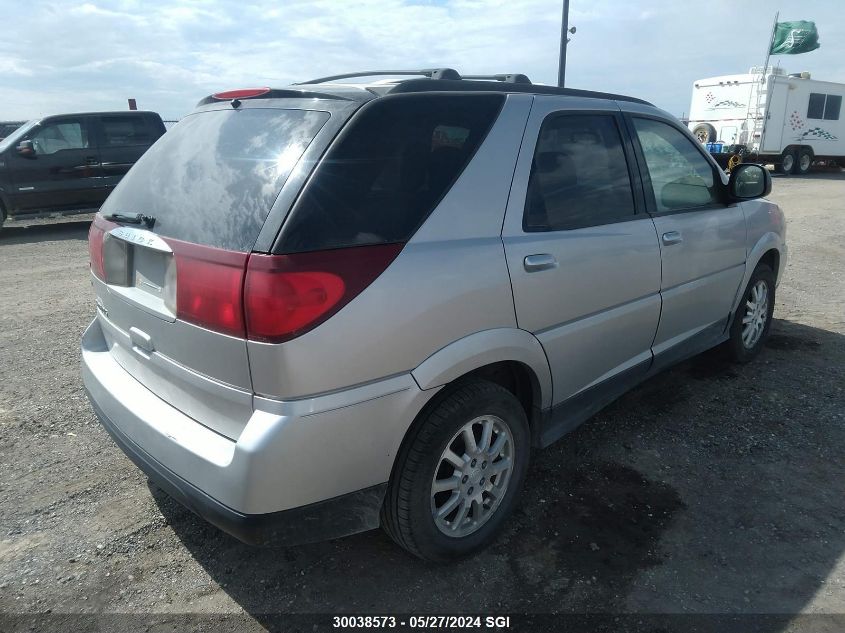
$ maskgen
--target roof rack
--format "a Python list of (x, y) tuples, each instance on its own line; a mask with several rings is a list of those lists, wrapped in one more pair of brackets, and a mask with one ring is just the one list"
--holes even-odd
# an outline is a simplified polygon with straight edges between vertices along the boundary
[(466, 79), (458, 81), (444, 80), (437, 81), (429, 79), (415, 78), (397, 82), (382, 94), (420, 93), (425, 92), (492, 92), (540, 94), (633, 102), (653, 106), (648, 101), (623, 95), (585, 90), (518, 82), (512, 83), (470, 80)]
[(436, 69), (404, 70), (385, 70), (363, 71), (336, 75), (319, 78), (293, 84), (294, 85), (303, 85), (324, 83), (341, 79), (372, 76), (389, 75), (401, 75), (424, 76), (433, 79), (441, 79), (460, 80), (461, 76), (456, 70), (449, 68), (438, 68)]
[(461, 79), (470, 80), (492, 80), (509, 83), (532, 84), (531, 80), (526, 75), (519, 73), (512, 73), (510, 74), (478, 75), (463, 75)]

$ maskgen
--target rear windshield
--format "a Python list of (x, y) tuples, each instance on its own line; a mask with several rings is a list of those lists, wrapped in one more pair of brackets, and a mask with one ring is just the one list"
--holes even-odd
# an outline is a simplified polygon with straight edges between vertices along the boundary
[(365, 106), (347, 125), (313, 174), (284, 227), (277, 252), (290, 253), (371, 244), (405, 242), (415, 232), (464, 169), (492, 125), (504, 101), (503, 95), (442, 95), (426, 94), (377, 99)]
[(324, 111), (244, 108), (203, 112), (187, 116), (165, 134), (147, 151), (115, 189), (101, 209), (101, 213), (142, 214), (155, 217), (153, 232), (182, 240), (238, 251), (247, 251), (251, 249), (283, 184), (302, 154), (330, 116)]

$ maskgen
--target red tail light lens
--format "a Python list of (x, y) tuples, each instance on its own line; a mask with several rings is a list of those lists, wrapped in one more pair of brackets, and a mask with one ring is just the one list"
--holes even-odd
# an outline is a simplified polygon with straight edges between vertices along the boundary
[(401, 251), (403, 244), (369, 246), (287, 255), (250, 254), (209, 247), (167, 238), (167, 243), (172, 247), (176, 268), (176, 318), (229, 335), (274, 343), (290, 340), (312, 329), (340, 310), (379, 276)]
[(232, 336), (245, 337), (242, 296), (242, 285), (248, 254), (194, 244), (171, 239), (166, 239), (173, 250), (176, 266), (176, 314), (177, 318)]
[(101, 280), (105, 281), (106, 279), (103, 251), (103, 245), (106, 232), (119, 225), (103, 219), (98, 215), (96, 215), (90, 226), (88, 239), (89, 245), (90, 267), (95, 276)]
[(270, 255), (252, 254), (249, 259), (244, 288), (244, 300), (247, 333), (250, 339), (277, 343), (292, 339), (319, 325), (347, 304), (381, 274), (400, 252), (404, 244), (389, 244), (286, 255)]

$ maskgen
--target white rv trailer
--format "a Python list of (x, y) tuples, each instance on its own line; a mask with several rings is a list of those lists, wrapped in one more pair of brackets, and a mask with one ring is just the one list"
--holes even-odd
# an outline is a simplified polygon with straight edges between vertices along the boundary
[(747, 161), (773, 163), (782, 173), (806, 173), (815, 162), (835, 163), (845, 168), (845, 112), (842, 108), (845, 84), (815, 80), (806, 72), (789, 75), (781, 69), (769, 67), (765, 75), (765, 81), (761, 81), (762, 67), (755, 67), (745, 74), (729, 75), (697, 80), (693, 86), (688, 126), (714, 155), (721, 155), (720, 164), (727, 161), (726, 156), (738, 155)]

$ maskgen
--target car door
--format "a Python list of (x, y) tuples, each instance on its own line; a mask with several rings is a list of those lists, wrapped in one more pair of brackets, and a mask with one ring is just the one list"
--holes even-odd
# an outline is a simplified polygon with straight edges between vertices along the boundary
[(13, 207), (21, 212), (48, 209), (86, 208), (96, 203), (95, 191), (100, 177), (98, 152), (92, 137), (89, 116), (63, 116), (45, 120), (28, 133), (23, 140), (31, 140), (35, 152), (25, 156), (14, 150), (7, 153), (13, 183), (10, 194)]
[(705, 154), (699, 143), (677, 124), (667, 119), (637, 114), (629, 118), (641, 166), (647, 203), (659, 235), (662, 263), (661, 295), (663, 304), (660, 321), (653, 347), (656, 360), (670, 363), (675, 357), (685, 356), (707, 348), (718, 341), (725, 331), (732, 303), (744, 274), (746, 257), (746, 229), (744, 215), (739, 204), (725, 204), (725, 189), (721, 172)]
[(637, 379), (646, 373), (652, 359), (650, 348), (658, 324), (660, 309), (660, 254), (654, 224), (642, 205), (642, 192), (634, 168), (632, 149), (615, 101), (537, 96), (529, 118), (515, 173), (502, 234), (519, 327), (535, 334), (545, 349), (552, 370), (554, 404), (560, 405), (578, 394), (615, 379)]
[(160, 134), (155, 134), (143, 113), (101, 114), (96, 117), (103, 173), (103, 187), (102, 198), (104, 199)]

